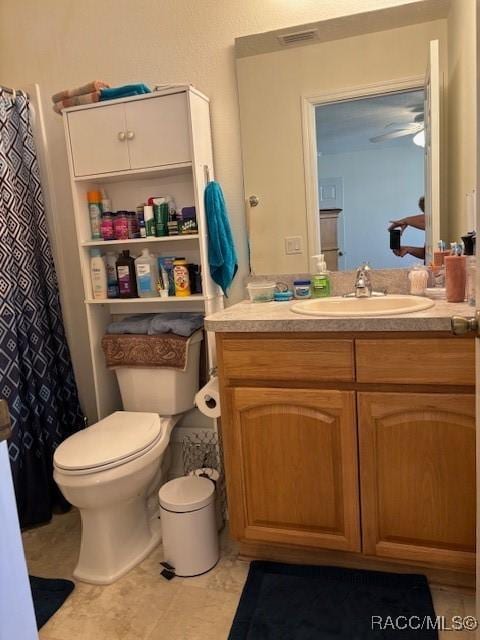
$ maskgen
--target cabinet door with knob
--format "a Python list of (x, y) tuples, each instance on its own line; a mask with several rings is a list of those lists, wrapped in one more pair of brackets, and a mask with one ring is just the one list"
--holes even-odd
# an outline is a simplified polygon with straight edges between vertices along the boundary
[(126, 128), (125, 111), (123, 103), (79, 110), (68, 113), (68, 123), (69, 139), (71, 147), (74, 172), (75, 176), (82, 176), (99, 174), (116, 171), (128, 170), (130, 166), (129, 152), (126, 136)]
[(301, 389), (249, 388), (238, 387), (226, 390), (228, 424), (223, 425), (227, 471), (231, 531), (237, 539), (248, 542), (284, 543), (298, 546), (360, 551), (360, 531), (358, 507), (357, 466), (357, 447), (354, 392)]
[(187, 96), (186, 91), (174, 94), (162, 95), (110, 105), (102, 103), (91, 107), (68, 113), (68, 132), (71, 147), (74, 173), (76, 177), (165, 166), (191, 162), (190, 129)]
[(468, 394), (376, 393), (363, 392), (358, 394), (363, 550), (365, 554), (412, 562), (424, 562), (444, 567), (467, 570), (475, 568), (475, 396)]
[(191, 159), (186, 92), (164, 96), (157, 98), (124, 103), (125, 108), (131, 168), (137, 169), (189, 162)]

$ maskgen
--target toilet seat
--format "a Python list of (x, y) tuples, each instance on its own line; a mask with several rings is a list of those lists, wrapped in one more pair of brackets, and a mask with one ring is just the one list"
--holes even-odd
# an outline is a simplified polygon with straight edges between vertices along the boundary
[(145, 454), (152, 449), (164, 435), (166, 430), (166, 422), (158, 414), (152, 413), (117, 411), (84, 430), (75, 433), (62, 443), (56, 450), (54, 456), (54, 466), (63, 473), (82, 474), (93, 473), (116, 467), (127, 463)]

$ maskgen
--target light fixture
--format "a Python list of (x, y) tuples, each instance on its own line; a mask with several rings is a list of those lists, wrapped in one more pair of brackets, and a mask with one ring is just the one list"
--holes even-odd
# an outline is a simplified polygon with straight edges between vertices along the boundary
[(413, 141), (416, 145), (421, 147), (425, 147), (425, 130), (423, 129), (417, 133), (413, 138)]

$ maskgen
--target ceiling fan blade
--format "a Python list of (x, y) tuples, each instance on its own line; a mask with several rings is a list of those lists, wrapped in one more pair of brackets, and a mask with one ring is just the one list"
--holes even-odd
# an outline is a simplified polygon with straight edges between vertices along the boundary
[(413, 113), (423, 113), (424, 111), (424, 105), (423, 103), (419, 103), (417, 104), (408, 106), (407, 108)]
[(413, 135), (422, 129), (424, 126), (414, 125), (386, 133), (370, 138), (370, 142), (375, 143), (382, 142), (386, 140), (399, 138), (411, 135)]

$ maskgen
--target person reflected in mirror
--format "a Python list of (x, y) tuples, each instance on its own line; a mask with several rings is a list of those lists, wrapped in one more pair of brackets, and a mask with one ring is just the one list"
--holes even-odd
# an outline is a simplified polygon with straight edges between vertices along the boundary
[[(408, 226), (421, 230), (425, 230), (424, 195), (418, 200), (418, 205), (422, 213), (409, 216), (398, 220), (392, 221), (388, 229), (389, 231), (395, 229), (400, 229), (402, 234)], [(417, 258), (424, 260), (425, 258), (425, 247), (420, 247), (403, 245), (398, 249), (393, 249), (394, 254), (399, 257), (403, 257), (407, 255), (411, 255)]]

